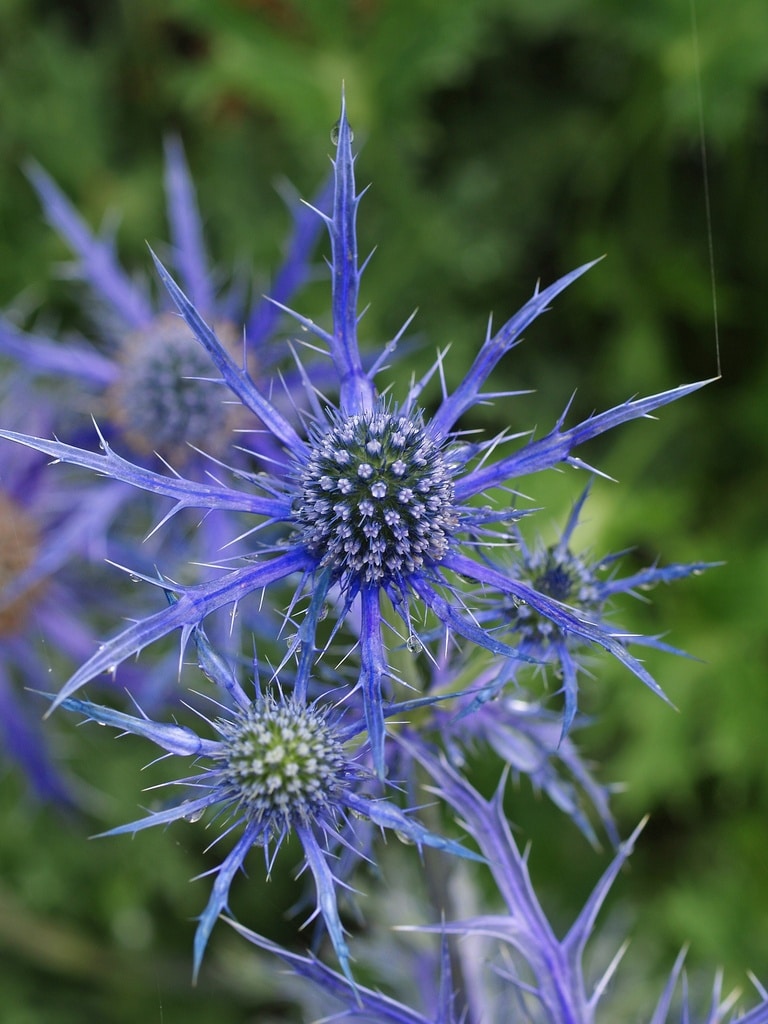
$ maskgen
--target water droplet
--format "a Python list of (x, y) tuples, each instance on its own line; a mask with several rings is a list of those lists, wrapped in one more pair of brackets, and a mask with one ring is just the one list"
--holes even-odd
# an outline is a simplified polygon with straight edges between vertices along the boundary
[(129, 579), (131, 582), (136, 583), (141, 582), (141, 577), (133, 573), (129, 573)]
[(423, 650), (423, 645), (419, 637), (414, 634), (410, 634), (406, 641), (406, 647), (409, 652), (417, 654)]
[(205, 812), (205, 807), (201, 808), (198, 808), (188, 813), (183, 816), (186, 821), (194, 823), (200, 820)]
[(399, 830), (395, 829), (394, 833), (401, 842), (406, 845), (414, 845), (414, 842), (412, 838)]
[[(334, 146), (337, 146), (339, 141), (341, 120), (339, 118), (335, 123), (331, 129), (330, 136), (332, 142)], [(350, 127), (349, 132), (350, 142), (354, 140), (354, 134)]]

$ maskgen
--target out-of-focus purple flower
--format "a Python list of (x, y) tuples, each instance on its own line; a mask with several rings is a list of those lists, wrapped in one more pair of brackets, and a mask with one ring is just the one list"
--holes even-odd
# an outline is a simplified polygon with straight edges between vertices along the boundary
[[(201, 460), (194, 450), (202, 447), (210, 457), (233, 452), (232, 429), (252, 429), (258, 425), (246, 408), (227, 401), (226, 390), (211, 381), (215, 368), (187, 326), (170, 311), (168, 300), (156, 299), (145, 282), (129, 275), (119, 264), (112, 236), (94, 236), (70, 202), (44, 170), (33, 163), (28, 172), (50, 222), (76, 255), (68, 271), (88, 284), (97, 338), (66, 341), (22, 332), (6, 318), (0, 318), (0, 349), (33, 374), (76, 384), (92, 393), (90, 414), (96, 416), (106, 437), (135, 459), (146, 462), (154, 452), (177, 466)], [(245, 306), (238, 288), (221, 293), (207, 255), (194, 188), (179, 140), (169, 139), (166, 146), (166, 189), (173, 262), (192, 301), (210, 318), (234, 359), (245, 361), (261, 382), (271, 378), (284, 354), (268, 344), (278, 328), (279, 311), (262, 297)], [(319, 230), (319, 220), (297, 201), (293, 201), (294, 232), (282, 267), (274, 277), (271, 291), (286, 302), (309, 276), (310, 261)], [(83, 391), (70, 396), (77, 408), (84, 408)]]
[[(83, 565), (103, 559), (106, 546), (104, 531), (121, 501), (111, 481), (95, 491), (92, 501), (84, 505), (70, 479), (50, 473), (45, 460), (28, 450), (4, 444), (0, 482), (0, 752), (22, 768), (34, 794), (42, 798), (71, 803), (74, 790), (63, 766), (55, 763), (41, 725), (37, 706), (29, 708), (25, 689), (50, 687), (50, 675), (84, 659), (93, 651), (97, 641), (89, 624), (87, 585), (83, 579)], [(4, 405), (8, 416), (10, 403)]]
[[(509, 973), (509, 961), (502, 952), (491, 952), (499, 936), (493, 926), (493, 918), (485, 916), (453, 926), (403, 929), (407, 931), (433, 931), (440, 944), (430, 955), (392, 956), (390, 936), (390, 954), (371, 967), (397, 996), (389, 996), (377, 989), (355, 985), (317, 958), (286, 949), (230, 919), (225, 919), (237, 932), (261, 950), (283, 961), (306, 984), (302, 987), (283, 985), (284, 998), (301, 1005), (312, 1020), (343, 1021), (353, 1024), (509, 1024), (510, 1020), (533, 1024), (595, 1024), (619, 1019), (611, 1011), (611, 990), (599, 993), (604, 1002), (597, 1014), (590, 1008), (563, 1003), (552, 1010), (538, 1003), (530, 985)], [(768, 1024), (768, 992), (753, 978), (760, 1002), (749, 1010), (740, 1009), (740, 991), (723, 996), (721, 975), (715, 978), (708, 1007), (703, 1013), (695, 1009), (703, 1002), (689, 990), (683, 968), (685, 956), (682, 952), (673, 966), (669, 979), (650, 1017), (643, 1007), (635, 1007), (631, 1020), (651, 1024)], [(404, 996), (415, 987), (423, 994), (426, 986), (418, 984), (427, 960), (436, 981), (427, 1000)], [(458, 942), (454, 959), (468, 971), (466, 977), (457, 979), (448, 947), (455, 931)], [(392, 972), (393, 963), (400, 973)], [(411, 969), (402, 971), (404, 963)]]
[[(489, 956), (484, 965), (490, 990), (498, 991), (499, 978), (504, 988), (497, 1013), (492, 1009), (494, 1003), (468, 988), (467, 1019), (497, 1021), (517, 1019), (536, 1024), (596, 1024), (599, 1009), (609, 1012), (610, 985), (628, 946), (623, 944), (598, 976), (591, 976), (585, 968), (585, 949), (594, 935), (597, 917), (611, 888), (640, 835), (644, 823), (624, 842), (586, 901), (576, 920), (561, 939), (555, 932), (533, 888), (528, 867), (528, 853), (520, 852), (503, 810), (504, 781), (488, 801), (464, 777), (418, 742), (405, 737), (400, 741), (423, 766), (434, 782), (435, 791), (457, 814), (483, 854), (504, 910), (480, 908), (475, 916), (417, 929), (434, 933), (488, 939), (499, 947), (499, 953)], [(748, 1013), (729, 1015), (738, 997), (722, 998), (719, 979), (715, 982), (710, 1009), (704, 1018), (693, 1018), (685, 979), (683, 985), (682, 1022), (701, 1019), (702, 1024), (765, 1024), (768, 1020), (768, 994), (758, 985), (762, 1002)], [(682, 954), (674, 965), (667, 985), (650, 1019), (651, 1024), (672, 1024), (671, 1010), (684, 959)]]
[(571, 736), (562, 737), (562, 721), (560, 715), (518, 694), (479, 703), (471, 695), (463, 700), (465, 706), (474, 706), (470, 714), (437, 711), (436, 731), (442, 741), (452, 752), (455, 764), (459, 747), (473, 752), (493, 750), (507, 770), (515, 777), (526, 776), (535, 790), (544, 792), (554, 804), (568, 816), (593, 845), (599, 845), (590, 817), (590, 812), (596, 813), (613, 846), (617, 846), (619, 841), (609, 803), (609, 797), (614, 787), (599, 784), (585, 762)]
[[(275, 459), (277, 447), (250, 411), (217, 380), (215, 365), (175, 310), (164, 289), (153, 289), (121, 267), (111, 233), (95, 235), (53, 180), (35, 163), (27, 170), (49, 220), (75, 255), (66, 272), (87, 285), (88, 313), (94, 329), (92, 338), (42, 336), (19, 329), (8, 317), (0, 317), (0, 349), (40, 391), (37, 401), (44, 403), (57, 438), (88, 447), (111, 445), (152, 478), (172, 482), (179, 466), (197, 480), (214, 481), (219, 459), (225, 455), (230, 463), (253, 469), (258, 458)], [(248, 302), (237, 285), (222, 291), (223, 272), (210, 266), (194, 187), (180, 141), (173, 138), (166, 143), (166, 189), (172, 263), (188, 291), (213, 322), (228, 351), (267, 388), (280, 367), (285, 382), (276, 389), (276, 401), (295, 412), (289, 396), (298, 376), (284, 346), (271, 345), (284, 317), (274, 304), (259, 296)], [(119, 485), (122, 507), (111, 515), (109, 541), (104, 557), (136, 574), (149, 574), (163, 557), (174, 560), (182, 583), (198, 582), (215, 574), (206, 563), (241, 552), (234, 539), (245, 529), (241, 523), (213, 512), (178, 517), (170, 530), (155, 531), (165, 504), (149, 489), (142, 495), (123, 481)], [(295, 196), (288, 196), (294, 225), (283, 263), (273, 278), (271, 290), (286, 302), (309, 277), (314, 249), (323, 225)], [(102, 484), (84, 476), (79, 493), (84, 506), (102, 508), (105, 502), (96, 492)], [(222, 643), (230, 627), (222, 619), (209, 627)], [(242, 449), (240, 430), (249, 432), (249, 454)], [(248, 627), (259, 629), (262, 615), (248, 616)], [(324, 208), (328, 200), (326, 184), (316, 200)], [(16, 420), (31, 430), (29, 421)]]

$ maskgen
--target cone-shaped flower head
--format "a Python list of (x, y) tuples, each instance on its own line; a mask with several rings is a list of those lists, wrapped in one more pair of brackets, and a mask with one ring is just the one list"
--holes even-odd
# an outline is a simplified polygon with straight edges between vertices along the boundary
[(300, 494), (294, 499), (293, 508), (305, 547), (316, 557), (321, 568), (331, 567), (333, 577), (340, 580), (345, 590), (371, 584), (398, 583), (428, 566), (441, 561), (448, 549), (450, 537), (459, 525), (450, 463), (416, 418), (400, 415), (382, 408), (345, 417), (313, 439), (308, 462), (300, 477)]
[(291, 698), (279, 700), (272, 694), (258, 699), (234, 719), (216, 723), (221, 739), (218, 773), (222, 792), (229, 791), (238, 808), (252, 821), (262, 823), (277, 836), (298, 825), (308, 825), (322, 817), (331, 818), (347, 783), (350, 770), (341, 742), (332, 729), (325, 714), (314, 705), (305, 705)]
[[(155, 319), (150, 328), (133, 332), (126, 338), (119, 357), (121, 371), (106, 396), (112, 423), (119, 427), (135, 452), (147, 455), (157, 451), (176, 465), (184, 464), (202, 446), (211, 454), (222, 455), (231, 446), (233, 428), (248, 426), (241, 407), (226, 403), (222, 389), (211, 383), (212, 367), (208, 357), (186, 325), (170, 314), (163, 314)], [(219, 331), (220, 336), (231, 337), (234, 329), (225, 324)]]

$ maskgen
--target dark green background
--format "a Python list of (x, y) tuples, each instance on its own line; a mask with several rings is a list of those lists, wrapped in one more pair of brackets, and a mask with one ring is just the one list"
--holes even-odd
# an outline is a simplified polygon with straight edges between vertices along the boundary
[[(120, 210), (119, 246), (127, 267), (147, 269), (145, 242), (167, 237), (161, 181), (163, 135), (180, 132), (194, 173), (212, 252), (224, 269), (275, 269), (289, 220), (273, 186), (283, 175), (310, 196), (325, 174), (342, 78), (359, 149), (358, 182), (373, 182), (360, 213), (361, 252), (379, 246), (364, 280), (364, 338), (375, 348), (418, 306), (415, 328), (426, 343), (412, 361), (425, 367), (435, 347), (452, 344), (448, 375), (455, 384), (483, 336), (488, 312), (503, 320), (528, 297), (537, 278), (545, 282), (603, 252), (607, 258), (562, 297), (500, 369), (496, 381), (538, 392), (481, 414), (488, 427), (547, 428), (572, 394), (577, 414), (716, 373), (716, 323), (724, 378), (650, 422), (634, 424), (590, 447), (588, 457), (620, 482), (597, 485), (581, 537), (599, 553), (634, 545), (641, 561), (725, 560), (726, 565), (627, 608), (622, 621), (639, 631), (662, 632), (701, 661), (649, 656), (648, 663), (680, 711), (672, 711), (616, 666), (602, 664), (584, 690), (584, 706), (596, 719), (580, 740), (604, 778), (627, 784), (614, 803), (624, 835), (649, 811), (651, 820), (611, 905), (615, 921), (637, 936), (627, 955), (628, 1006), (649, 1008), (679, 947), (689, 941), (692, 973), (724, 965), (727, 984), (746, 984), (745, 968), (768, 980), (768, 781), (766, 688), (768, 368), (765, 345), (768, 215), (768, 8), (763, 0), (695, 0), (696, 37), (689, 0), (421, 0), (322, 2), (188, 0), (62, 3), (7, 0), (0, 10), (0, 301), (25, 322), (79, 326), (80, 308), (50, 267), (66, 253), (44, 222), (19, 165), (33, 155), (71, 195), (91, 225)], [(179, 828), (131, 839), (86, 841), (104, 822), (68, 822), (23, 800), (20, 781), (6, 775), (0, 782), (0, 983), (3, 1023), (263, 1021), (259, 972), (235, 936), (216, 933), (199, 988), (188, 987), (192, 918), (199, 910), (205, 885), (186, 881), (205, 866), (204, 837)], [(531, 868), (556, 922), (566, 925), (603, 864), (569, 825), (523, 787), (510, 798), (510, 814), (533, 845)], [(105, 795), (105, 822), (135, 817), (144, 747), (91, 730), (64, 738), (74, 767)], [(529, 493), (548, 508), (537, 523), (545, 534), (559, 521), (582, 481), (571, 473), (530, 482)], [(243, 917), (267, 929), (291, 902), (278, 883), (243, 904)], [(322, 318), (328, 304), (325, 283), (310, 287), (301, 309)], [(709, 178), (713, 264), (705, 199)], [(254, 857), (251, 888), (261, 875)]]

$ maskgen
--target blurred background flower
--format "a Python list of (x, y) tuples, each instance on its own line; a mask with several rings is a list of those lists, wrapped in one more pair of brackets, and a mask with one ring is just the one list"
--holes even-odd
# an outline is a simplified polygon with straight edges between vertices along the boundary
[[(715, 372), (715, 338), (699, 106), (703, 107), (724, 379), (664, 413), (663, 425), (631, 425), (593, 446), (594, 462), (621, 482), (596, 481), (579, 536), (586, 550), (635, 550), (621, 566), (629, 573), (654, 562), (728, 562), (692, 585), (656, 589), (648, 607), (632, 608), (634, 626), (702, 659), (671, 659), (647, 650), (647, 665), (680, 710), (678, 715), (602, 660), (598, 687), (583, 679), (580, 703), (595, 721), (577, 733), (579, 747), (600, 765), (597, 778), (626, 783), (612, 804), (623, 837), (647, 811), (652, 815), (626, 874), (618, 879), (607, 908), (632, 929), (639, 1005), (651, 1007), (682, 943), (691, 940), (686, 966), (693, 975), (723, 964), (728, 988), (768, 964), (768, 875), (764, 868), (768, 791), (766, 674), (768, 534), (765, 528), (768, 354), (761, 342), (768, 255), (768, 10), (762, 0), (696, 0), (697, 41), (687, 0), (641, 5), (529, 0), (310, 2), (306, 0), (133, 0), (8, 0), (0, 13), (0, 303), (21, 327), (88, 334), (70, 281), (51, 279), (51, 266), (71, 255), (45, 223), (21, 165), (31, 157), (45, 167), (91, 226), (119, 210), (118, 255), (129, 272), (149, 273), (145, 242), (166, 243), (162, 140), (174, 133), (182, 139), (198, 192), (211, 258), (263, 269), (250, 286), (258, 296), (280, 263), (291, 217), (273, 189), (286, 175), (304, 197), (313, 195), (325, 165), (343, 77), (359, 148), (358, 181), (373, 181), (361, 226), (361, 254), (379, 246), (363, 281), (363, 335), (372, 348), (393, 334), (416, 303), (423, 346), (413, 353), (414, 372), (427, 367), (437, 346), (452, 345), (446, 371), (453, 386), (470, 364), (489, 311), (515, 308), (537, 278), (548, 281), (604, 251), (608, 258), (558, 303), (558, 317), (543, 317), (499, 374), (499, 388), (536, 388), (536, 394), (479, 411), (489, 428), (550, 425), (577, 387), (574, 417), (609, 406), (617, 394), (648, 394)], [(25, 801), (23, 778), (6, 773), (0, 781), (0, 988), (9, 1022), (160, 1019), (224, 1023), (281, 1016), (286, 995), (250, 956), (249, 972), (228, 970), (239, 941), (219, 928), (197, 991), (189, 991), (188, 923), (200, 903), (187, 878), (210, 867), (199, 839), (146, 834), (93, 855), (83, 836), (136, 815), (134, 757), (99, 730), (79, 731), (68, 768), (97, 760), (107, 805), (98, 821), (66, 825)], [(595, 853), (573, 828), (564, 862), (561, 816), (522, 784), (508, 796), (508, 812), (532, 842), (532, 872), (555, 923), (572, 921), (595, 879)], [(584, 479), (553, 474), (535, 482), (536, 516), (527, 539), (554, 542)], [(294, 935), (283, 916), (295, 899), (289, 869), (268, 887), (241, 886), (254, 927), (282, 942)], [(301, 311), (320, 317), (328, 310), (325, 280), (306, 288)], [(478, 784), (499, 769), (482, 763), (475, 766)], [(147, 773), (162, 781), (162, 764)]]

